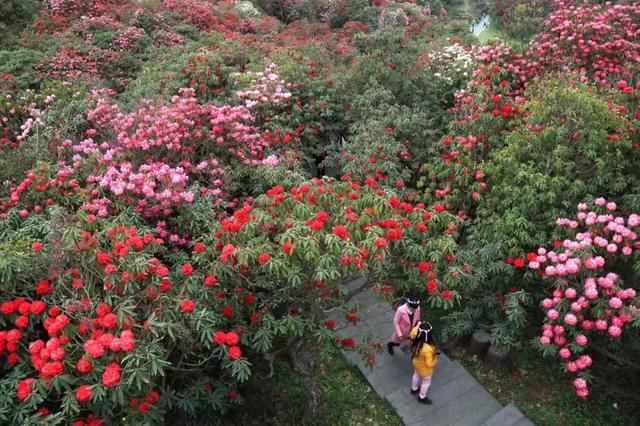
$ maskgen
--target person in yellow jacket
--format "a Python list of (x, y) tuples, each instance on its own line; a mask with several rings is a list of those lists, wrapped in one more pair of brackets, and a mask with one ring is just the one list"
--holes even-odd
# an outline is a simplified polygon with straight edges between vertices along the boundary
[(432, 374), (437, 362), (436, 356), (437, 350), (434, 343), (433, 334), (433, 329), (430, 323), (426, 322), (422, 322), (412, 329), (409, 336), (412, 341), (411, 350), (412, 348), (412, 363), (415, 370), (412, 381), (411, 392), (413, 394), (419, 393), (418, 398), (419, 402), (427, 404), (433, 403), (427, 396), (427, 392), (430, 386)]

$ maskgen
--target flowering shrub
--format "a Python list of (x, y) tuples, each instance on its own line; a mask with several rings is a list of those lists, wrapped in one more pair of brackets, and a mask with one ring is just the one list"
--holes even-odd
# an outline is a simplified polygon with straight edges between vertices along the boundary
[[(100, 174), (89, 175), (88, 179), (117, 196), (124, 196), (125, 203), (135, 203), (137, 210), (145, 216), (170, 215), (172, 210), (183, 202), (192, 203), (195, 195), (191, 187), (195, 178), (200, 182), (200, 194), (221, 198), (224, 181), (225, 167), (230, 164), (251, 166), (272, 165), (278, 164), (275, 157), (267, 160), (263, 152), (272, 144), (252, 124), (254, 117), (246, 107), (202, 105), (196, 100), (194, 89), (182, 89), (179, 96), (173, 96), (171, 106), (149, 105), (127, 115), (121, 113), (116, 105), (110, 104), (108, 99), (101, 98), (94, 110), (89, 113), (89, 118), (100, 130), (102, 135), (117, 135), (115, 140), (106, 139), (98, 146), (90, 138), (73, 150), (89, 155), (97, 151), (102, 154), (99, 161), (107, 168)], [(144, 158), (150, 155), (165, 161), (149, 162)], [(99, 211), (99, 215), (103, 216), (107, 212)]]
[(589, 395), (587, 385), (587, 370), (592, 364), (592, 358), (585, 352), (597, 345), (607, 345), (606, 337), (615, 340), (624, 339), (623, 332), (627, 327), (637, 327), (640, 312), (637, 306), (637, 291), (631, 287), (624, 288), (624, 282), (635, 251), (640, 247), (637, 232), (640, 226), (640, 217), (636, 214), (618, 214), (616, 203), (597, 198), (591, 208), (585, 203), (579, 203), (577, 219), (560, 218), (555, 221), (557, 225), (566, 229), (564, 233), (567, 237), (552, 249), (541, 248), (527, 255), (528, 267), (546, 281), (553, 290), (553, 297), (544, 299), (541, 304), (545, 314), (545, 321), (539, 343), (545, 355), (558, 356), (563, 362), (567, 371), (579, 375), (574, 384), (578, 396), (585, 398)]
[[(18, 423), (40, 416), (43, 408), (70, 421), (90, 412), (98, 418), (125, 418), (133, 422), (158, 422), (169, 412), (193, 415), (204, 410), (224, 411), (238, 396), (236, 387), (250, 376), (250, 359), (273, 351), (294, 327), (296, 334), (326, 346), (335, 344), (368, 352), (368, 342), (353, 339), (335, 340), (331, 324), (326, 324), (321, 311), (342, 301), (341, 285), (352, 276), (369, 275), (385, 293), (393, 287), (429, 290), (432, 305), (453, 306), (460, 271), (456, 261), (455, 224), (452, 217), (438, 209), (415, 206), (388, 195), (376, 186), (313, 180), (286, 192), (278, 186), (219, 222), (203, 224), (202, 239), (191, 246), (191, 253), (171, 255), (161, 240), (145, 229), (117, 224), (128, 219), (90, 219), (82, 213), (61, 222), (66, 213), (55, 205), (26, 220), (13, 211), (10, 220), (1, 221), (0, 276), (3, 296), (0, 305), (0, 350), (5, 357), (7, 374), (0, 381), (13, 397), (2, 399), (0, 412), (5, 422)], [(350, 312), (346, 319), (357, 322), (357, 314)], [(177, 401), (189, 401), (187, 408)]]
[[(470, 286), (462, 299), (468, 308), (448, 320), (448, 332), (457, 335), (472, 331), (473, 323), (464, 312), (471, 308), (476, 316), (492, 317), (494, 340), (509, 346), (522, 346), (532, 302), (541, 296), (539, 289), (530, 286), (515, 273), (526, 265), (523, 260), (516, 261), (523, 249), (540, 246), (551, 238), (553, 228), (549, 225), (555, 217), (568, 215), (567, 204), (575, 203), (596, 192), (612, 198), (635, 193), (633, 183), (637, 177), (637, 171), (633, 166), (637, 152), (633, 150), (631, 124), (593, 92), (593, 86), (582, 85), (571, 81), (545, 81), (527, 92), (531, 101), (526, 105), (520, 129), (492, 136), (505, 146), (498, 149), (482, 138), (457, 138), (450, 143), (461, 144), (464, 140), (471, 144), (468, 148), (458, 146), (460, 156), (451, 160), (450, 170), (455, 170), (455, 179), (444, 182), (439, 187), (429, 186), (433, 194), (454, 205), (463, 206), (474, 215), (475, 221), (467, 230), (470, 240), (465, 252), (475, 267), (474, 285)], [(491, 300), (480, 309), (470, 301), (484, 297)], [(561, 111), (572, 111), (571, 117), (561, 116)], [(492, 264), (485, 263), (488, 258), (495, 259)], [(503, 118), (493, 118), (488, 124)]]
[(547, 0), (521, 1), (522, 0), (497, 0), (492, 3), (493, 10), (498, 19), (499, 26), (511, 37), (525, 41), (542, 30), (544, 21), (547, 17), (552, 7), (555, 2)]

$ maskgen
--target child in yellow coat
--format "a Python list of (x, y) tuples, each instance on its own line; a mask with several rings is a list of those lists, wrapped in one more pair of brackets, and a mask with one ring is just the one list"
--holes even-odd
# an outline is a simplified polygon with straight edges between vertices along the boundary
[(430, 404), (433, 402), (426, 396), (431, 383), (431, 378), (434, 368), (437, 363), (436, 355), (437, 351), (434, 343), (432, 327), (427, 321), (419, 324), (411, 330), (410, 335), (412, 342), (412, 363), (415, 370), (412, 381), (411, 394), (419, 393), (418, 399), (421, 403)]

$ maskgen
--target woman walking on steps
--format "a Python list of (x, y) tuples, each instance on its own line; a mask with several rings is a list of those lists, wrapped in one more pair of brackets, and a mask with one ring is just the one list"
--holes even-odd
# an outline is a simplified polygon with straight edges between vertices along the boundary
[(391, 340), (387, 345), (388, 351), (390, 355), (394, 355), (394, 347), (402, 344), (408, 341), (409, 333), (420, 321), (420, 300), (416, 299), (408, 298), (405, 304), (401, 305), (396, 311), (394, 319), (394, 332)]
[(412, 341), (412, 363), (415, 370), (412, 380), (411, 393), (414, 394), (419, 393), (418, 398), (419, 402), (426, 404), (431, 404), (432, 402), (427, 396), (427, 392), (430, 386), (434, 368), (437, 363), (436, 355), (437, 350), (434, 344), (433, 333), (433, 329), (430, 323), (426, 322), (420, 324), (411, 330), (410, 337)]

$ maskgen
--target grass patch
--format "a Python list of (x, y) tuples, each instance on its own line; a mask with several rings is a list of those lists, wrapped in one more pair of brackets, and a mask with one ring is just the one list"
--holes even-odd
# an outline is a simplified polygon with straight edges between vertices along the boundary
[(536, 426), (602, 426), (615, 424), (616, 426), (637, 425), (637, 421), (619, 412), (611, 402), (598, 397), (597, 393), (592, 393), (585, 402), (575, 395), (572, 385), (569, 379), (560, 378), (557, 371), (542, 360), (529, 359), (525, 362), (519, 362), (520, 365), (527, 365), (527, 370), (517, 374), (512, 374), (505, 370), (491, 370), (485, 367), (476, 357), (460, 359), (468, 371), (503, 405), (511, 403), (518, 407)]
[(301, 380), (290, 363), (285, 360), (277, 360), (274, 364), (275, 375), (269, 380), (260, 380), (256, 385), (247, 387), (242, 393), (246, 400), (243, 406), (229, 416), (225, 424), (244, 425), (348, 425), (401, 426), (402, 422), (390, 405), (376, 394), (356, 367), (349, 364), (339, 355), (334, 355), (326, 361), (318, 363), (312, 377), (325, 398), (325, 406), (315, 418), (304, 417), (309, 395)]

